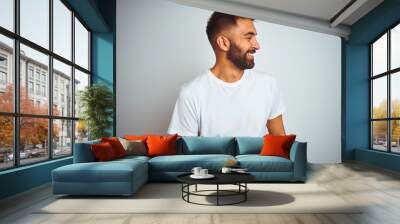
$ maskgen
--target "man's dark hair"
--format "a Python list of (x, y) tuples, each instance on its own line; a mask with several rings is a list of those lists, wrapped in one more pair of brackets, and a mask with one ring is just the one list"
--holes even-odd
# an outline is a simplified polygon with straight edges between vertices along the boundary
[[(213, 47), (214, 45), (213, 41), (216, 35), (224, 29), (228, 28), (236, 25), (236, 22), (238, 18), (245, 18), (243, 17), (237, 16), (223, 13), (219, 12), (213, 12), (211, 16), (208, 21), (206, 29), (207, 37)], [(253, 20), (255, 19), (250, 19)]]

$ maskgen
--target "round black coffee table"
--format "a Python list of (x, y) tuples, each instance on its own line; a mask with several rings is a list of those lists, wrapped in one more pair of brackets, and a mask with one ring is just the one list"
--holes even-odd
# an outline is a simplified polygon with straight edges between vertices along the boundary
[[(187, 202), (190, 203), (202, 205), (218, 205), (216, 206), (238, 204), (247, 200), (247, 193), (249, 190), (246, 184), (255, 180), (255, 178), (253, 175), (246, 173), (230, 173), (226, 174), (218, 173), (213, 174), (215, 177), (211, 179), (194, 179), (190, 177), (191, 173), (186, 174), (178, 175), (177, 180), (182, 183), (181, 192), (182, 190), (182, 199)], [(189, 200), (192, 195), (197, 196), (212, 197), (216, 197), (216, 204), (207, 204), (197, 203)], [(229, 203), (221, 203), (220, 201), (221, 197), (228, 197), (230, 196), (241, 196), (240, 200)], [(196, 185), (216, 185), (216, 190), (198, 190)], [(220, 185), (234, 185), (238, 186), (238, 190), (226, 190), (220, 189)], [(195, 185), (195, 191), (190, 191), (190, 186)], [(209, 192), (215, 192), (215, 194), (204, 194)]]

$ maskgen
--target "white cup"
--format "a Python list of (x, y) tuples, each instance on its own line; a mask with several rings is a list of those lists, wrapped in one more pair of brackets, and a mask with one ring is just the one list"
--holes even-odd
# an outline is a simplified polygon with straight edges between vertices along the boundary
[(200, 174), (201, 176), (200, 172), (202, 169), (202, 167), (196, 167), (192, 168), (191, 172), (195, 175), (199, 176)]
[(229, 173), (233, 170), (231, 168), (227, 167), (222, 167), (222, 168), (221, 172), (224, 173)]
[(200, 172), (200, 176), (207, 176), (208, 174), (208, 169), (201, 169)]

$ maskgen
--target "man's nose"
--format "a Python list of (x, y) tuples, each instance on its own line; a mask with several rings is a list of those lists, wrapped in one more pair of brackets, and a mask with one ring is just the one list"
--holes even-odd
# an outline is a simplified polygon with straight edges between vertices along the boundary
[(255, 40), (254, 44), (253, 42), (253, 47), (255, 50), (259, 50), (260, 48), (260, 46), (257, 40)]

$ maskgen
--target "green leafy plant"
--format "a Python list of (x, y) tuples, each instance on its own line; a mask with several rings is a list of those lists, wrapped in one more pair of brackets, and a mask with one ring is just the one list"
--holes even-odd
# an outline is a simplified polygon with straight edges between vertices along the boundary
[(82, 109), (82, 118), (88, 130), (88, 139), (95, 139), (111, 135), (106, 130), (112, 125), (113, 103), (113, 94), (107, 86), (100, 84), (95, 84), (87, 87), (81, 92), (80, 91), (79, 105)]

